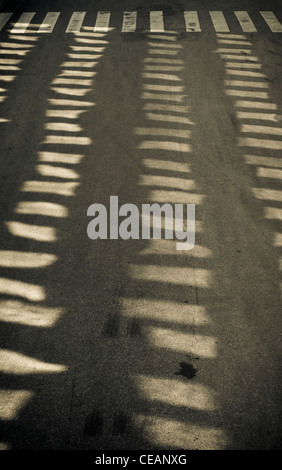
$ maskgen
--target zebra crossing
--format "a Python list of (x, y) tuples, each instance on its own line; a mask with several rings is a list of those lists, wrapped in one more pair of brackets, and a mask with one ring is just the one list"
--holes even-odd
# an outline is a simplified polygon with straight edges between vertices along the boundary
[[(211, 27), (215, 32), (222, 33), (232, 32), (235, 23), (243, 33), (253, 33), (266, 29), (274, 33), (282, 33), (282, 19), (278, 18), (272, 11), (262, 11), (256, 12), (255, 19), (246, 11), (232, 11), (226, 19), (227, 14), (222, 11), (208, 11), (205, 16), (203, 12), (193, 11), (185, 11), (177, 16), (177, 28), (190, 33), (195, 33), (205, 31)], [(28, 32), (37, 33), (52, 33), (58, 25), (59, 21), (63, 20), (62, 26), (65, 33), (79, 33), (84, 26), (89, 14), (85, 11), (77, 11), (72, 13), (69, 18), (64, 18), (61, 12), (47, 12), (42, 21), (35, 23), (37, 12), (23, 12), (17, 18), (13, 12), (4, 12), (0, 13), (0, 31), (8, 29), (8, 31), (14, 34), (23, 34)], [(153, 32), (165, 32), (167, 29), (167, 19), (164, 11), (151, 10), (145, 17), (139, 11), (126, 11), (120, 14), (119, 20), (109, 11), (97, 11), (93, 26), (93, 32), (107, 32), (113, 30), (117, 30), (123, 33), (133, 33), (142, 30)], [(208, 23), (206, 20), (207, 15)]]

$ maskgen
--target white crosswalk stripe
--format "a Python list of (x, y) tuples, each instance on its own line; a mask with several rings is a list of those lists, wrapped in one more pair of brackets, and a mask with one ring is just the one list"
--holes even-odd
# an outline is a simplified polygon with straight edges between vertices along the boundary
[(1, 31), (8, 21), (12, 15), (12, 13), (0, 13), (0, 31)]
[(185, 11), (184, 14), (184, 18), (187, 32), (200, 32), (201, 30), (198, 14), (196, 11)]
[(246, 11), (236, 11), (234, 12), (239, 22), (243, 32), (257, 32), (257, 30), (254, 24), (249, 15)]
[(277, 20), (276, 16), (270, 11), (261, 11), (260, 13), (268, 25), (272, 32), (282, 32), (282, 27), (281, 23)]
[(161, 11), (151, 11), (150, 14), (150, 31), (153, 32), (164, 32), (164, 25), (163, 12)]
[(210, 11), (210, 15), (216, 32), (230, 32), (230, 30), (223, 14), (223, 12), (219, 11)]
[(60, 16), (60, 12), (48, 12), (46, 16), (38, 31), (40, 33), (50, 33), (52, 32), (59, 17)]
[(36, 12), (25, 12), (24, 14), (23, 12), (19, 19), (14, 26), (11, 31), (12, 34), (24, 34), (26, 31), (33, 17), (35, 16)]
[(86, 12), (74, 12), (72, 15), (66, 30), (66, 33), (71, 33), (80, 32), (84, 19), (86, 15)]
[[(231, 33), (235, 27), (237, 32), (239, 27), (245, 33), (253, 33), (264, 29), (262, 24), (256, 25), (250, 14), (246, 11), (237, 11), (229, 12), (227, 22), (226, 15), (223, 11), (208, 11), (204, 12), (190, 11), (183, 11), (183, 20), (181, 20), (179, 15), (176, 21), (180, 22), (177, 28), (185, 30), (188, 33), (194, 33), (203, 31), (210, 28), (218, 33)], [(13, 12), (0, 12), (0, 32), (10, 25), (10, 32), (14, 34), (25, 34), (29, 29), (34, 33), (52, 33), (57, 25), (59, 17), (63, 17), (62, 12), (48, 12), (40, 25), (31, 23), (37, 12), (24, 12), (13, 22)], [(111, 11), (98, 11), (93, 26), (93, 32), (107, 32), (114, 29), (123, 33), (135, 33), (138, 29), (138, 21), (139, 17), (137, 11), (126, 11), (121, 14), (117, 24), (109, 24), (116, 22), (117, 14), (113, 15)], [(148, 19), (141, 19), (143, 29), (152, 32), (161, 33), (166, 31), (166, 17), (163, 11), (152, 10), (148, 12)], [(79, 33), (87, 19), (87, 11), (75, 11), (66, 21), (64, 33)], [(259, 13), (267, 30), (268, 29), (273, 33), (282, 33), (282, 23), (272, 11), (259, 11), (255, 16)], [(63, 20), (60, 20), (61, 25)]]
[(95, 26), (94, 27), (94, 32), (108, 32), (109, 28), (109, 24), (110, 20), (111, 12), (105, 11), (100, 11), (102, 12), (98, 12)]
[(135, 11), (131, 12), (124, 12), (122, 30), (122, 32), (134, 32), (136, 31), (137, 23), (137, 12)]

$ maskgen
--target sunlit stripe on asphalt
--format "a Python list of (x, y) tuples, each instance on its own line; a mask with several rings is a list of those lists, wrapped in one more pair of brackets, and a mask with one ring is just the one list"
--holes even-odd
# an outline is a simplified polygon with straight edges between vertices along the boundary
[(0, 304), (0, 321), (8, 323), (18, 324), (40, 328), (50, 328), (54, 326), (57, 322), (64, 312), (62, 308), (50, 308), (19, 300), (12, 299), (14, 300), (2, 300)]
[[(221, 54), (225, 53), (226, 54), (241, 54), (246, 56), (251, 54), (251, 50), (240, 47), (234, 47), (235, 48), (227, 47), (221, 47), (217, 49), (217, 52)], [(235, 45), (237, 46), (237, 44)]]
[[(63, 63), (62, 66), (65, 67), (76, 68), (74, 67), (81, 68), (93, 68), (96, 64), (97, 66), (97, 62), (75, 61), (67, 61)], [(72, 104), (75, 105), (75, 102)]]
[(70, 20), (66, 30), (66, 33), (71, 33), (80, 32), (86, 13), (87, 12), (74, 12)]
[(263, 165), (268, 167), (269, 166), (277, 168), (282, 168), (282, 161), (280, 158), (270, 157), (264, 157), (260, 156), (250, 155), (246, 154), (248, 155), (244, 155), (245, 160), (247, 164), (256, 165)]
[(0, 250), (0, 266), (5, 268), (28, 269), (34, 268), (33, 269), (45, 267), (54, 264), (57, 258), (54, 254), (38, 252), (30, 252), (10, 250)]
[(153, 32), (164, 32), (164, 27), (163, 12), (161, 11), (150, 11), (150, 31)]
[[(279, 180), (282, 180), (282, 171), (281, 169), (271, 168), (258, 167), (257, 170), (257, 176), (261, 178), (271, 178)], [(279, 215), (280, 214), (282, 213), (281, 209), (273, 208), (274, 210), (278, 210)], [(272, 209), (270, 208), (269, 208), (270, 210)]]
[(187, 448), (193, 450), (207, 450), (207, 442), (208, 444), (208, 449), (219, 450), (228, 446), (228, 439), (223, 430), (218, 427), (213, 427), (210, 425), (199, 423), (195, 424), (181, 421), (179, 419), (171, 417), (161, 417), (152, 412), (148, 412), (144, 415), (135, 413), (133, 415), (133, 421), (136, 428), (140, 428), (149, 436), (153, 446), (157, 448), (168, 448), (178, 449)]
[(110, 17), (111, 13), (108, 11), (100, 11), (99, 13), (98, 11), (96, 22), (94, 28), (94, 32), (108, 32), (109, 28)]
[(147, 329), (147, 334), (148, 342), (151, 347), (164, 349), (180, 353), (189, 352), (190, 354), (204, 358), (216, 358), (217, 354), (217, 346), (215, 338), (209, 336), (197, 334), (191, 334), (184, 332), (179, 332), (176, 330), (158, 327), (152, 327)]
[[(182, 305), (178, 302), (147, 299), (137, 299), (128, 297), (121, 299), (122, 316), (130, 318), (134, 318), (147, 319), (160, 322), (163, 324), (171, 322), (173, 313), (173, 324), (192, 325), (196, 325), (198, 326), (208, 324), (210, 323), (210, 319), (204, 307), (199, 305), (192, 304), (188, 305), (186, 304)], [(164, 241), (165, 243), (169, 240), (156, 240), (156, 247), (160, 247), (160, 242)], [(175, 245), (173, 240), (173, 254), (175, 254)]]
[[(279, 140), (262, 139), (248, 138), (240, 138), (239, 144), (240, 146), (244, 146), (263, 149), (282, 150), (282, 142)], [(282, 192), (281, 195), (282, 197)]]
[(234, 13), (238, 20), (243, 31), (244, 32), (257, 32), (257, 30), (254, 24), (249, 15), (246, 11), (235, 11)]
[(127, 32), (134, 32), (136, 31), (137, 19), (137, 12), (135, 11), (131, 12), (124, 12), (123, 18), (122, 31), (122, 32), (126, 33)]
[(0, 294), (18, 297), (22, 297), (28, 300), (36, 302), (40, 302), (45, 300), (46, 296), (44, 288), (40, 286), (33, 284), (23, 282), (12, 279), (4, 278), (0, 278)]
[(184, 18), (187, 32), (200, 32), (201, 30), (201, 28), (199, 22), (198, 13), (195, 11), (185, 11), (184, 14)]
[(250, 62), (258, 62), (258, 58), (254, 56), (238, 54), (239, 55), (231, 54), (223, 54), (224, 53), (220, 54), (220, 56), (223, 60), (227, 60), (240, 61), (241, 64), (245, 66), (245, 64), (247, 64)]
[(0, 13), (0, 32), (2, 29), (8, 21), (10, 17), (11, 17), (13, 13)]
[(281, 191), (277, 190), (273, 190), (265, 188), (253, 188), (252, 191), (255, 197), (261, 200), (268, 200), (277, 202), (281, 202), (282, 200), (282, 196)]
[(159, 282), (175, 285), (197, 286), (203, 288), (208, 288), (211, 280), (211, 274), (209, 270), (200, 268), (198, 269), (166, 266), (165, 271), (163, 266), (153, 265), (131, 264), (129, 267), (131, 279), (133, 279), (142, 281)]
[(282, 32), (282, 26), (281, 24), (276, 17), (273, 12), (269, 11), (260, 11), (261, 16), (262, 16), (272, 32)]
[(9, 389), (5, 390), (0, 390), (0, 417), (1, 421), (12, 421), (18, 419), (21, 410), (29, 401), (34, 393), (30, 391), (26, 390), (14, 390)]
[(19, 65), (22, 61), (23, 60), (12, 59), (0, 58), (0, 64), (2, 64), (6, 66), (11, 65)]
[(63, 372), (67, 370), (67, 366), (59, 364), (51, 363), (44, 362), (30, 356), (15, 352), (11, 350), (1, 349), (0, 352), (0, 369), (1, 373), (10, 374), (23, 375), (30, 374), (55, 373), (59, 373)]
[(55, 203), (46, 202), (40, 201), (22, 201), (18, 203), (15, 209), (15, 213), (19, 214), (32, 215), (38, 215), (50, 217), (63, 218), (68, 217), (68, 210), (65, 206)]
[(277, 105), (273, 103), (265, 102), (248, 101), (244, 100), (239, 100), (235, 102), (235, 106), (238, 107), (242, 108), (259, 109), (260, 111), (265, 110), (270, 110), (277, 111)]
[(239, 87), (258, 88), (262, 89), (264, 88), (268, 88), (268, 83), (264, 82), (253, 81), (247, 80), (225, 80), (225, 85), (231, 87)]
[(197, 384), (189, 382), (182, 382), (175, 378), (164, 378), (154, 377), (149, 375), (135, 374), (134, 377), (138, 390), (142, 390), (142, 396), (146, 397), (147, 400), (154, 402), (165, 403), (169, 403), (170, 406), (180, 406), (201, 410), (214, 410), (217, 406), (214, 400), (211, 392), (208, 387), (201, 384)]
[(265, 217), (267, 219), (273, 220), (277, 220), (282, 221), (282, 210), (279, 208), (270, 207), (266, 207), (264, 211)]
[(24, 34), (30, 23), (33, 17), (35, 16), (36, 12), (26, 12), (28, 13), (23, 13), (20, 17), (18, 21), (14, 26), (11, 31), (11, 33), (22, 34)]
[(220, 11), (209, 11), (215, 30), (218, 32), (229, 32), (230, 30), (228, 26), (224, 16), (222, 12)]
[(246, 98), (250, 98), (265, 99), (265, 100), (269, 99), (269, 96), (267, 92), (262, 92), (243, 90), (230, 90), (226, 89), (225, 92), (227, 95), (237, 97)]
[[(256, 63), (241, 62), (243, 61), (239, 62), (227, 62), (226, 64), (226, 68), (235, 68), (244, 70), (247, 69), (260, 69), (262, 68), (262, 64)], [(234, 56), (231, 60), (235, 57), (237, 61), (238, 60), (238, 56)], [(249, 55), (248, 60), (250, 57)], [(223, 58), (225, 58), (224, 56)]]
[(256, 133), (261, 135), (262, 134), (273, 135), (282, 136), (282, 128), (280, 127), (274, 127), (257, 125), (245, 124), (244, 123), (241, 127), (241, 131), (247, 133)]
[(34, 241), (52, 243), (57, 240), (56, 230), (52, 227), (39, 225), (29, 224), (21, 223), (23, 222), (9, 221), (11, 222), (6, 222), (6, 226), (9, 231), (13, 236), (18, 237), (34, 240)]
[(38, 33), (52, 33), (56, 23), (60, 15), (60, 12), (49, 12), (45, 17), (38, 31)]
[(74, 196), (76, 188), (80, 185), (76, 182), (63, 182), (31, 181), (26, 181), (22, 187), (22, 192), (39, 193), (49, 193), (56, 194), (62, 196)]

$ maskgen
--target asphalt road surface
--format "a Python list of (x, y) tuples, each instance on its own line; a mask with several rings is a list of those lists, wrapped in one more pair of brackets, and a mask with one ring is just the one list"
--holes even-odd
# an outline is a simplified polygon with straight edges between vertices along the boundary
[[(282, 157), (282, 8), (274, 1), (207, 1), (125, 0), (31, 1), (4, 1), (0, 15), (0, 161), (1, 195), (0, 262), (1, 380), (0, 403), (0, 441), (2, 450), (271, 450), (281, 448), (280, 412), (281, 381)], [(139, 210), (143, 204), (196, 204), (195, 247), (190, 251), (178, 251), (174, 239), (92, 239), (87, 236), (88, 208), (95, 203), (104, 205), (109, 216), (110, 196), (118, 196), (119, 205), (134, 204)]]

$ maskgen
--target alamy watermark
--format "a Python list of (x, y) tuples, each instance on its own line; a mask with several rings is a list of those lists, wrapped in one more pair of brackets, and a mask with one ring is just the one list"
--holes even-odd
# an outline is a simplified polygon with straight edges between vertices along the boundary
[[(156, 203), (150, 204), (142, 204), (141, 215), (137, 205), (129, 203), (124, 204), (119, 207), (118, 196), (110, 196), (110, 205), (109, 218), (107, 209), (103, 204), (95, 203), (88, 207), (87, 216), (95, 217), (89, 223), (87, 227), (87, 234), (89, 238), (93, 240), (100, 239), (116, 239), (120, 238), (124, 240), (134, 239), (135, 240), (141, 239), (145, 240), (151, 238), (151, 233), (153, 239), (161, 239), (164, 231), (164, 239), (170, 240), (177, 239), (176, 246), (177, 250), (185, 251), (193, 249), (195, 242), (195, 204), (173, 204), (165, 203), (161, 205)], [(124, 219), (120, 220), (121, 216)]]

